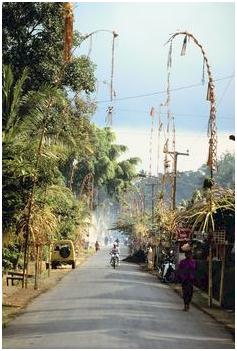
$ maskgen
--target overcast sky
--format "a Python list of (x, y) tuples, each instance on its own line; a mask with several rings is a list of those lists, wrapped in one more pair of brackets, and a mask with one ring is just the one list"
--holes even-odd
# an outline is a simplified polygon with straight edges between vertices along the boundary
[[(167, 86), (167, 61), (169, 46), (164, 46), (171, 34), (179, 30), (192, 32), (203, 46), (209, 61), (216, 87), (218, 141), (218, 154), (227, 150), (234, 151), (234, 143), (228, 140), (228, 135), (234, 132), (234, 90), (235, 52), (234, 3), (221, 2), (217, 3), (211, 2), (187, 2), (183, 3), (159, 2), (146, 3), (142, 2), (132, 2), (128, 3), (120, 2), (84, 2), (74, 3), (75, 13), (74, 27), (84, 34), (100, 29), (115, 30), (119, 35), (116, 41), (114, 83), (117, 99), (114, 103), (113, 123), (112, 127), (117, 132), (117, 142), (126, 144), (130, 150), (126, 156), (138, 156), (142, 158), (141, 168), (149, 169), (149, 142), (151, 123), (149, 113), (152, 106), (157, 110), (166, 97), (166, 93), (158, 93), (165, 90)], [(183, 38), (179, 36), (173, 41), (173, 48), (171, 78), (171, 89), (182, 88), (171, 92), (171, 100), (170, 107), (175, 119), (177, 133), (176, 138), (177, 150), (182, 152), (190, 149), (190, 157), (180, 157), (179, 170), (197, 169), (207, 159), (207, 126), (209, 111), (209, 104), (206, 100), (207, 84), (207, 74), (204, 86), (201, 84), (203, 59), (200, 49), (192, 42), (188, 42), (186, 56), (180, 56)], [(93, 120), (98, 126), (105, 126), (106, 110), (110, 102), (102, 102), (109, 100), (109, 88), (103, 81), (110, 82), (111, 68), (111, 52), (112, 34), (105, 32), (100, 32), (93, 37), (91, 59), (97, 64), (96, 75), (98, 82), (98, 91), (94, 97), (98, 102), (98, 108)], [(157, 133), (155, 130), (153, 141), (153, 174), (157, 168)], [(75, 54), (87, 54), (89, 49), (89, 42), (87, 39)], [(163, 109), (161, 116), (165, 125), (167, 110)], [(134, 96), (154, 94), (153, 95), (139, 98)], [(163, 157), (162, 152), (160, 156), (161, 162)], [(160, 139), (160, 145), (165, 140)]]

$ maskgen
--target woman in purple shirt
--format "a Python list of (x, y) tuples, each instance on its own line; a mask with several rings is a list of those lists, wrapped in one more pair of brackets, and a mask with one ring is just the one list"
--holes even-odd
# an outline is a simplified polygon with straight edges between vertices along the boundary
[(193, 284), (195, 279), (196, 263), (194, 259), (192, 259), (192, 251), (188, 251), (184, 253), (186, 258), (180, 261), (178, 269), (178, 277), (182, 284), (182, 288), (184, 304), (184, 311), (188, 311), (189, 310), (189, 306), (191, 302), (193, 293)]

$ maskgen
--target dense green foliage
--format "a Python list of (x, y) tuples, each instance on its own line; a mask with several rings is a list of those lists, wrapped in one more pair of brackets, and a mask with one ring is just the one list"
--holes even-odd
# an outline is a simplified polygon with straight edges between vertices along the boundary
[[(119, 196), (136, 174), (135, 167), (139, 159), (118, 161), (119, 157), (126, 151), (126, 147), (115, 143), (115, 134), (108, 128), (98, 128), (89, 120), (97, 107), (90, 101), (90, 94), (95, 88), (94, 64), (86, 57), (80, 56), (67, 63), (63, 62), (63, 32), (64, 28), (63, 3), (35, 3), (3, 3), (3, 158), (3, 243), (5, 247), (3, 257), (5, 267), (11, 266), (24, 241), (30, 204), (31, 204), (30, 227), (31, 242), (36, 245), (46, 245), (55, 238), (70, 238), (76, 242), (81, 242), (90, 224), (91, 210), (89, 198), (95, 195), (89, 191), (89, 183), (83, 188), (84, 181), (89, 174), (95, 190), (102, 188), (110, 195)], [(81, 36), (77, 33), (75, 42), (80, 42)], [(72, 92), (76, 93), (72, 99)]]
[[(163, 202), (158, 191), (163, 184), (154, 177), (142, 177), (138, 178), (134, 187), (125, 201), (120, 215), (113, 228), (130, 235), (132, 239), (138, 242), (138, 248), (149, 243), (157, 244), (161, 242), (167, 242), (168, 246), (179, 225), (191, 227), (193, 230), (207, 232), (210, 230), (226, 230), (226, 237), (229, 243), (234, 243), (235, 223), (234, 172), (234, 155), (227, 153), (222, 155), (218, 163), (218, 170), (214, 184), (210, 188), (210, 180), (207, 176), (208, 172), (207, 168), (204, 164), (198, 171), (183, 172), (178, 175), (179, 183), (177, 185), (177, 197), (183, 201), (177, 201), (177, 207), (176, 211), (171, 210), (169, 200), (168, 202), (169, 188), (166, 188), (166, 196)], [(227, 255), (230, 255), (231, 247), (227, 249)]]
[(64, 15), (62, 2), (51, 3), (43, 2), (30, 2), (8, 3), (4, 2), (3, 7), (2, 19), (3, 37), (3, 62), (6, 66), (10, 64), (13, 68), (15, 79), (18, 80), (26, 66), (29, 73), (24, 89), (29, 90), (36, 90), (46, 84), (55, 85), (64, 85), (77, 92), (83, 90), (86, 92), (91, 92), (95, 89), (94, 64), (85, 56), (74, 58), (70, 64), (66, 65), (63, 60), (63, 38), (64, 24), (63, 17)]

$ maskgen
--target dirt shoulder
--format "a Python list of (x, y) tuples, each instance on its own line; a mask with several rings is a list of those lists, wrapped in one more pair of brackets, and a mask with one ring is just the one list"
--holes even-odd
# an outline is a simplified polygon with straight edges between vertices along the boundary
[[(55, 270), (50, 270), (50, 276), (48, 276), (48, 270), (46, 270), (46, 266), (43, 262), (42, 269), (42, 273), (39, 279), (39, 287), (36, 291), (34, 288), (34, 279), (29, 279), (27, 289), (23, 289), (21, 286), (21, 282), (17, 283), (13, 287), (9, 282), (9, 286), (7, 286), (6, 281), (6, 277), (7, 276), (3, 275), (2, 282), (2, 323), (3, 327), (6, 327), (10, 321), (14, 319), (17, 315), (21, 313), (31, 300), (32, 300), (36, 297), (42, 293), (45, 292), (53, 287), (67, 274), (71, 271), (71, 267), (67, 266), (62, 267)], [(76, 267), (80, 266), (85, 260), (93, 254), (93, 251), (88, 252), (86, 251), (81, 253), (79, 258), (77, 258)], [(29, 274), (33, 272), (33, 267), (30, 266), (29, 270)]]

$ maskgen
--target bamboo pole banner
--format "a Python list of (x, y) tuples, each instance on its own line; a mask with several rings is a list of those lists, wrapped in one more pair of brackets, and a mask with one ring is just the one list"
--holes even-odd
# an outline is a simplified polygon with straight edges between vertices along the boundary
[(206, 66), (208, 76), (208, 80), (207, 99), (210, 103), (210, 111), (208, 125), (209, 148), (207, 165), (209, 166), (211, 174), (211, 179), (213, 176), (213, 171), (216, 171), (217, 167), (217, 142), (216, 119), (215, 94), (215, 87), (210, 67), (208, 59), (203, 47), (199, 42), (194, 36), (194, 35), (186, 31), (182, 32), (177, 32), (172, 35), (169, 39), (166, 44), (170, 42), (170, 46), (167, 65), (168, 69), (171, 67), (172, 57), (171, 59), (172, 51), (172, 43), (175, 37), (179, 35), (185, 35), (182, 48), (181, 55), (184, 56), (186, 52), (187, 39), (192, 39), (195, 44), (199, 47), (203, 56), (203, 64), (202, 81), (204, 81), (204, 66)]
[(66, 62), (70, 62), (71, 60), (72, 55), (71, 52), (73, 44), (73, 4), (72, 2), (68, 2), (64, 4), (65, 21), (64, 34), (64, 59)]
[(221, 270), (220, 286), (219, 297), (219, 303), (221, 307), (222, 305), (224, 289), (224, 284), (225, 268), (226, 251), (226, 246), (227, 245), (223, 244), (223, 251), (221, 261), (222, 259)]
[(209, 249), (208, 266), (208, 307), (211, 308), (212, 306), (213, 286), (212, 269), (212, 244), (210, 241), (209, 245)]
[(112, 126), (113, 112), (114, 108), (113, 107), (113, 101), (116, 96), (116, 92), (114, 90), (114, 69), (115, 51), (115, 40), (118, 36), (118, 35), (114, 30), (112, 33), (113, 37), (112, 42), (112, 54), (111, 67), (111, 71), (110, 90), (110, 106), (108, 106), (106, 119), (106, 123), (108, 126)]
[(163, 106), (162, 102), (159, 107), (158, 117), (157, 136), (158, 141), (157, 146), (157, 177), (159, 177), (159, 169), (160, 153), (160, 145), (161, 133), (163, 125), (162, 121), (161, 120), (161, 107)]
[(150, 135), (149, 152), (149, 176), (153, 175), (152, 174), (152, 153), (153, 139), (154, 125), (154, 121), (155, 111), (154, 107), (152, 107), (150, 112), (151, 122), (151, 131)]

